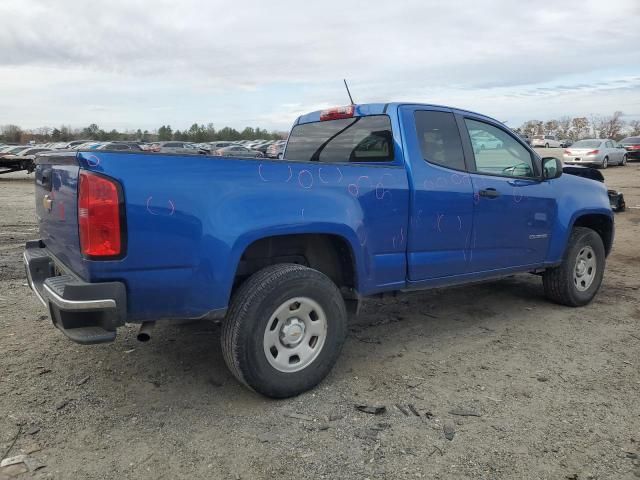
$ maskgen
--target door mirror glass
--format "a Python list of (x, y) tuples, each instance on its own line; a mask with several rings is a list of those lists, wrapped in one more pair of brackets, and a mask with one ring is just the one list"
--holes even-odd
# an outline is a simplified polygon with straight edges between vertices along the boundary
[(543, 178), (547, 180), (558, 178), (562, 175), (562, 162), (558, 159), (554, 157), (546, 157), (542, 159), (542, 164)]

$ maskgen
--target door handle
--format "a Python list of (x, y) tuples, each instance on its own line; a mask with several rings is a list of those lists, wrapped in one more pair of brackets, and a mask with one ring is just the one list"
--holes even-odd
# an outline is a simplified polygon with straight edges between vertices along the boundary
[(488, 188), (479, 191), (479, 196), (484, 197), (491, 199), (496, 198), (500, 196), (500, 192), (499, 192), (494, 188)]

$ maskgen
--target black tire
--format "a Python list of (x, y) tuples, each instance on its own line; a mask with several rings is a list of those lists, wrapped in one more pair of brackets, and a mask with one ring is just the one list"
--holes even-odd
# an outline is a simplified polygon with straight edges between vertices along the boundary
[(608, 157), (604, 157), (603, 162), (601, 166), (602, 169), (607, 169), (608, 167)]
[[(543, 275), (543, 283), (545, 295), (548, 299), (560, 304), (575, 307), (586, 305), (592, 301), (601, 286), (605, 265), (605, 249), (601, 237), (592, 229), (581, 227), (576, 227), (572, 231), (562, 263), (558, 267), (547, 269)], [(580, 291), (574, 282), (574, 273), (576, 266), (578, 254), (585, 246), (589, 246), (593, 249), (596, 259), (596, 274), (590, 286), (585, 291)]]
[[(233, 297), (229, 311), (223, 324), (221, 341), (224, 359), (234, 376), (241, 382), (255, 391), (272, 398), (285, 398), (295, 396), (316, 386), (331, 370), (339, 355), (347, 333), (347, 313), (343, 299), (338, 288), (329, 278), (319, 271), (296, 264), (278, 264), (260, 270), (243, 283)], [(318, 303), (323, 309), (327, 319), (326, 337), (317, 357), (303, 369), (295, 372), (282, 372), (272, 366), (266, 356), (263, 344), (265, 331), (272, 315), (285, 301), (296, 297), (307, 297)]]
[(623, 154), (623, 158), (621, 162), (621, 166), (626, 166), (628, 157), (627, 157), (626, 153), (624, 156)]
[(549, 148), (549, 144), (547, 142), (545, 145), (545, 148)]

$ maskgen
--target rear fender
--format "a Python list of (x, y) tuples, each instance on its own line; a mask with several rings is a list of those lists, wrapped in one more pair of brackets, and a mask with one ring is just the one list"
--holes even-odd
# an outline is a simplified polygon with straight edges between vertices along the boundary
[(255, 242), (271, 237), (293, 235), (329, 235), (340, 237), (348, 246), (351, 252), (355, 276), (355, 290), (359, 292), (369, 274), (366, 264), (365, 257), (357, 232), (345, 224), (320, 223), (311, 225), (283, 225), (248, 232), (238, 237), (231, 250), (231, 256), (229, 272), (230, 276), (223, 284), (229, 287), (224, 294), (225, 298), (230, 298), (235, 276), (243, 254)]

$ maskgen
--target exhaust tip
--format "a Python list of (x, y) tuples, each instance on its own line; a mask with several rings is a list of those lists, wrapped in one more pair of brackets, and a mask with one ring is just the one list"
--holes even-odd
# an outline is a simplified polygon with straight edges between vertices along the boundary
[(151, 331), (155, 324), (155, 322), (144, 322), (141, 326), (139, 331), (137, 335), (137, 340), (141, 342), (147, 342), (151, 340)]

